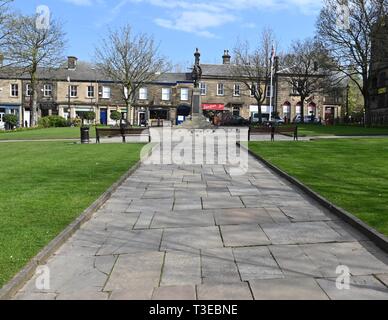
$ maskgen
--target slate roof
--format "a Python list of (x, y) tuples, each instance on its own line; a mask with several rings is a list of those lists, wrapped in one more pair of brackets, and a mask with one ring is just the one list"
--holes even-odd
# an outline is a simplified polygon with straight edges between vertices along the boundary
[[(68, 69), (67, 64), (55, 69), (41, 68), (38, 69), (38, 79), (49, 79), (55, 81), (67, 81), (68, 77), (74, 82), (91, 82), (95, 81), (102, 82), (111, 82), (112, 80), (105, 77), (97, 70), (93, 64), (85, 62), (79, 61), (78, 62), (75, 70)], [(180, 82), (192, 82), (190, 73), (166, 73), (161, 75), (152, 82), (155, 83), (168, 83), (168, 84)], [(9, 68), (0, 69), (0, 78), (4, 78), (28, 80), (29, 78), (28, 74), (20, 68)]]

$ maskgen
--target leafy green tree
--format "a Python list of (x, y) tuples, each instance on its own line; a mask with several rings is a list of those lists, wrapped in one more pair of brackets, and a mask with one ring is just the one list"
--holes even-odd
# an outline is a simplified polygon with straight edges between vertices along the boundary
[(15, 127), (17, 126), (18, 122), (18, 117), (16, 115), (12, 114), (6, 114), (3, 119), (6, 124), (7, 125), (5, 126), (11, 130)]
[(85, 112), (82, 116), (82, 125), (84, 125), (84, 120), (90, 121), (94, 121), (96, 118), (96, 113), (91, 111), (89, 112)]
[(118, 120), (119, 122), (122, 118), (122, 114), (120, 112), (116, 111), (112, 111), (110, 117), (112, 120), (116, 121), (116, 125), (118, 124)]

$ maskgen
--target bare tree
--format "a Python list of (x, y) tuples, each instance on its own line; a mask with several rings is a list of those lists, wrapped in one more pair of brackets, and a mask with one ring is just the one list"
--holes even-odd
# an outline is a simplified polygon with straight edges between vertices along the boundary
[(166, 59), (159, 54), (158, 46), (155, 44), (154, 39), (146, 34), (134, 34), (130, 25), (127, 25), (114, 31), (110, 31), (108, 36), (96, 50), (95, 55), (98, 69), (108, 78), (122, 86), (122, 96), (127, 108), (127, 120), (129, 124), (133, 118), (132, 111), (136, 98), (139, 89), (146, 84), (155, 80), (162, 74), (168, 71), (170, 66)]
[(286, 68), (279, 72), (286, 75), (286, 80), (290, 85), (295, 95), (300, 97), (301, 101), (301, 121), (304, 122), (304, 104), (307, 99), (317, 93), (322, 92), (328, 87), (329, 76), (328, 69), (329, 60), (326, 51), (322, 48), (318, 42), (312, 39), (306, 39), (302, 41), (296, 41), (292, 44), (291, 51), (283, 57), (282, 65)]
[[(370, 126), (370, 113), (369, 98), (370, 76), (369, 71), (371, 59), (373, 36), (379, 34), (380, 22), (383, 22), (388, 12), (388, 0), (325, 0), (324, 6), (320, 14), (317, 25), (318, 29), (318, 38), (329, 51), (335, 62), (336, 69), (352, 80), (362, 93), (364, 97), (364, 107), (366, 115), (366, 124)], [(388, 51), (382, 55), (388, 56)], [(340, 13), (338, 9), (343, 10)], [(387, 46), (384, 50), (388, 50)], [(358, 81), (361, 77), (362, 81)]]
[(59, 22), (53, 19), (47, 20), (45, 25), (40, 24), (37, 19), (40, 18), (36, 15), (30, 16), (17, 15), (11, 20), (9, 25), (10, 33), (7, 39), (7, 55), (12, 64), (19, 67), (20, 73), (28, 74), (30, 82), (31, 98), (32, 102), (31, 111), (31, 126), (37, 126), (38, 98), (37, 90), (38, 78), (38, 68), (41, 67), (46, 69), (58, 67), (63, 60), (63, 55), (65, 44), (65, 35), (63, 31), (62, 26)]
[(6, 43), (6, 39), (9, 34), (9, 29), (7, 25), (10, 17), (9, 7), (9, 3), (13, 1), (11, 0), (0, 0), (0, 68), (1, 66), (2, 68), (5, 57), (4, 58), (6, 47), (5, 49)]
[(253, 49), (251, 49), (248, 42), (237, 43), (233, 51), (234, 55), (233, 63), (230, 68), (232, 75), (242, 83), (244, 84), (246, 90), (245, 91), (256, 100), (258, 106), (259, 122), (262, 123), (262, 119), (261, 106), (267, 101), (267, 91), (270, 86), (271, 74), (271, 57), (274, 53), (274, 50), (276, 43), (275, 35), (271, 29), (263, 29), (258, 45)]

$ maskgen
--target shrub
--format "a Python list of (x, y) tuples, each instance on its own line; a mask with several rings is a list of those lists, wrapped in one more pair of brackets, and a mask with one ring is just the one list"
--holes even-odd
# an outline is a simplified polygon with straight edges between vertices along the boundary
[(3, 119), (6, 124), (7, 127), (11, 130), (15, 127), (17, 126), (18, 122), (18, 117), (16, 115), (12, 114), (6, 114)]
[(83, 114), (83, 118), (84, 120), (93, 121), (96, 119), (96, 114), (97, 113), (93, 112), (89, 111), (91, 112), (86, 112)]
[(122, 119), (122, 114), (120, 112), (116, 111), (112, 111), (110, 115), (110, 118), (115, 121), (116, 121), (116, 123)]
[(84, 121), (86, 120), (90, 122), (90, 121), (94, 121), (96, 117), (96, 113), (91, 111), (87, 112), (82, 113), (81, 117), (82, 119), (82, 126), (84, 125)]
[(46, 116), (48, 117), (44, 117), (39, 120), (39, 126), (41, 126), (45, 128), (56, 127), (65, 127), (69, 126), (69, 122), (64, 118), (59, 116)]

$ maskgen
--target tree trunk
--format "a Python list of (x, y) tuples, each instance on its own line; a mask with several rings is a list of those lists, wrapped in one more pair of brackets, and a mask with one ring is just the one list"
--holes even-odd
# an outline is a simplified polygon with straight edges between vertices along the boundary
[(364, 112), (365, 110), (364, 123), (365, 127), (370, 127), (372, 123), (370, 108), (370, 103), (369, 98), (370, 100), (369, 89), (369, 80), (368, 73), (364, 72), (366, 73), (363, 73), (363, 89), (362, 93), (364, 97)]
[(127, 119), (126, 119), (128, 124), (131, 125), (131, 117), (132, 119), (131, 115), (132, 109), (130, 101), (126, 101), (126, 107)]
[(301, 123), (304, 123), (304, 104), (305, 98), (303, 97), (301, 97)]
[(31, 127), (33, 127), (37, 126), (38, 122), (37, 117), (38, 106), (37, 95), (36, 93), (34, 94), (33, 95), (33, 99), (31, 113)]

